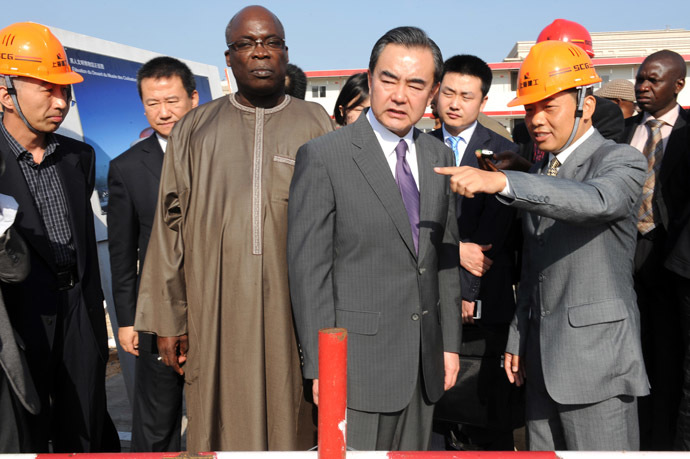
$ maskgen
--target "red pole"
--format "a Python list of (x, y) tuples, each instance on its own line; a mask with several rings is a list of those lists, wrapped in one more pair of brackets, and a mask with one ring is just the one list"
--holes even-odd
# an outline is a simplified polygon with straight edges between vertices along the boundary
[(318, 450), (320, 459), (344, 459), (346, 454), (346, 418), (347, 396), (347, 331), (342, 328), (328, 328), (319, 331), (319, 394), (318, 417)]

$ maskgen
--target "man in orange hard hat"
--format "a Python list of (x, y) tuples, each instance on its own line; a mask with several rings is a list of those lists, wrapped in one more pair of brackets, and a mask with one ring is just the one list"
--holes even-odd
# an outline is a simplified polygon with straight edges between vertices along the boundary
[[(2, 284), (2, 294), (8, 307), (9, 318), (21, 342), (40, 399), (41, 409), (38, 415), (27, 417), (27, 428), (19, 432), (28, 441), (27, 452), (49, 452), (49, 441), (53, 452), (85, 452), (120, 451), (117, 434), (106, 410), (105, 369), (108, 353), (103, 303), (90, 198), (94, 187), (94, 150), (87, 144), (55, 134), (68, 112), (72, 96), (71, 85), (83, 81), (82, 77), (71, 70), (61, 42), (43, 25), (32, 23), (15, 23), (0, 30), (0, 103), (4, 111), (0, 124), (0, 154), (6, 166), (0, 185), (0, 192), (15, 197), (19, 207), (14, 227), (27, 243), (31, 267), (30, 275), (23, 281), (12, 285)], [(6, 406), (0, 417), (10, 415)]]
[(603, 138), (591, 125), (596, 102), (591, 95), (591, 85), (600, 80), (585, 52), (579, 47), (561, 41), (547, 41), (534, 46), (521, 66), (517, 96), (508, 106), (525, 105), (527, 129), (537, 147), (549, 155), (534, 165), (530, 174), (516, 171), (492, 172), (471, 168), (438, 168), (436, 172), (452, 176), (451, 189), (467, 197), (480, 193), (494, 193), (504, 204), (523, 210), (523, 266), (516, 313), (512, 323), (505, 355), (505, 369), (509, 380), (519, 385), (526, 381), (528, 442), (530, 450), (634, 450), (639, 448), (636, 397), (648, 394), (649, 388), (642, 357), (639, 330), (639, 315), (633, 290), (632, 269), (636, 236), (635, 217), (646, 169), (644, 157), (636, 150)]

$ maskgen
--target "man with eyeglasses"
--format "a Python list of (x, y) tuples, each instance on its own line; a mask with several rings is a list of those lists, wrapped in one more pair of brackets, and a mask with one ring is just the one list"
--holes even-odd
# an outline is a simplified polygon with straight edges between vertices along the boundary
[(137, 84), (145, 115), (154, 133), (111, 161), (108, 174), (108, 229), (112, 287), (119, 328), (118, 337), (123, 350), (137, 356), (134, 383), (131, 452), (153, 452), (180, 451), (181, 438), (182, 399), (184, 378), (159, 360), (155, 334), (135, 332), (133, 326), (135, 317), (138, 276), (143, 265), (157, 203), (161, 169), (168, 138), (175, 124), (188, 112), (197, 106), (199, 98), (194, 77), (189, 67), (179, 60), (166, 56), (159, 56), (145, 63), (137, 73)]
[[(70, 68), (63, 46), (47, 27), (33, 23), (15, 23), (0, 30), (0, 102), (4, 113), (0, 118), (0, 156), (7, 168), (0, 182), (0, 193), (12, 196), (19, 205), (13, 227), (26, 242), (30, 261), (30, 274), (21, 282), (1, 286), (10, 321), (15, 331), (19, 348), (25, 355), (40, 403), (40, 411), (9, 429), (0, 422), (0, 437), (12, 437), (21, 452), (46, 453), (79, 453), (119, 451), (119, 438), (106, 409), (105, 367), (108, 357), (106, 329), (92, 212), (90, 201), (94, 187), (95, 153), (90, 145), (55, 133), (66, 117), (71, 103), (72, 85), (84, 80)], [(0, 399), (0, 420), (12, 419), (21, 406), (3, 404)], [(14, 379), (13, 384), (20, 393), (24, 389)], [(7, 343), (0, 343), (3, 351)]]
[(156, 333), (159, 352), (163, 362), (185, 376), (188, 418), (187, 443), (188, 451), (239, 450), (299, 450), (314, 446), (310, 407), (303, 398), (300, 358), (293, 325), (287, 275), (286, 248), (288, 194), (297, 150), (304, 143), (333, 129), (330, 118), (320, 106), (286, 96), (284, 90), (288, 54), (283, 26), (274, 14), (262, 7), (250, 6), (237, 13), (228, 23), (226, 59), (237, 82), (238, 92), (196, 108), (178, 122), (169, 137), (161, 177), (159, 200), (140, 287), (134, 330)]

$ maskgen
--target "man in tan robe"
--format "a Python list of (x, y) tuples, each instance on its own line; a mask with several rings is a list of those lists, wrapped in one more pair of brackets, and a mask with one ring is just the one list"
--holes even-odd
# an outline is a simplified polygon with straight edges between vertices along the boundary
[(254, 5), (241, 10), (228, 24), (226, 58), (238, 84), (238, 93), (212, 101), (192, 111), (176, 125), (170, 137), (163, 166), (159, 201), (141, 282), (135, 330), (156, 333), (162, 361), (185, 375), (188, 424), (187, 446), (190, 451), (234, 450), (298, 450), (313, 446), (300, 441), (305, 411), (299, 355), (292, 319), (287, 275), (286, 246), (288, 195), (296, 151), (304, 143), (333, 129), (330, 118), (320, 106), (283, 95), (287, 57), (283, 26), (271, 12)]

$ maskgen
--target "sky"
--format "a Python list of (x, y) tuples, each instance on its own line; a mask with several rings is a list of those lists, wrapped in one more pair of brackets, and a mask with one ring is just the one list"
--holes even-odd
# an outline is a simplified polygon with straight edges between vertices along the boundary
[[(274, 12), (285, 26), (290, 61), (306, 71), (366, 68), (371, 48), (378, 38), (391, 28), (404, 25), (413, 25), (422, 28), (437, 42), (445, 58), (461, 53), (474, 54), (491, 63), (502, 61), (511, 50), (516, 41), (534, 40), (541, 29), (558, 17), (580, 22), (591, 32), (690, 28), (690, 0), (667, 0), (660, 3), (640, 2), (633, 0), (580, 0), (567, 2), (550, 0), (512, 1), (495, 0), (473, 2), (441, 0), (434, 3), (427, 1), (393, 0), (307, 1), (267, 0), (260, 3)], [(212, 0), (183, 1), (137, 0), (104, 1), (84, 0), (27, 0), (14, 2), (0, 14), (0, 27), (21, 21), (32, 21), (91, 36), (184, 59), (217, 66), (222, 75), (225, 67), (224, 53), (225, 49), (224, 31), (228, 21), (238, 10), (252, 3)]]

